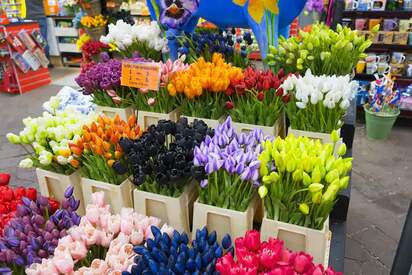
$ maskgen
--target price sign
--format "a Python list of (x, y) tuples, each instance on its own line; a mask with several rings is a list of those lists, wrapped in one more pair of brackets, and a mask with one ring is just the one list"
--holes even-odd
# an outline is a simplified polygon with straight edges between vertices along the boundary
[(160, 63), (149, 63), (141, 62), (123, 61), (122, 66), (121, 85), (131, 87), (152, 90), (156, 91), (159, 90), (161, 70)]

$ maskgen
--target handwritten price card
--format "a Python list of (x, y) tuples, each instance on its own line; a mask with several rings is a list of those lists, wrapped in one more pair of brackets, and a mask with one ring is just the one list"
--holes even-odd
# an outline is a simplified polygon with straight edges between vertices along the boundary
[(150, 63), (140, 62), (124, 61), (122, 64), (121, 85), (131, 87), (152, 90), (156, 91), (159, 90), (161, 70), (160, 63)]

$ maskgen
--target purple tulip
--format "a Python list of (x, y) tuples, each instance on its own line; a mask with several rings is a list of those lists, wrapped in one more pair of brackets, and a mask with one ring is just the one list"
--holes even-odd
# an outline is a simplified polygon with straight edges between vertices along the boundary
[(72, 197), (74, 189), (75, 188), (71, 185), (65, 190), (64, 195), (64, 197), (68, 199), (68, 198)]
[(206, 179), (202, 180), (200, 183), (200, 187), (202, 188), (206, 188), (208, 184), (208, 180)]

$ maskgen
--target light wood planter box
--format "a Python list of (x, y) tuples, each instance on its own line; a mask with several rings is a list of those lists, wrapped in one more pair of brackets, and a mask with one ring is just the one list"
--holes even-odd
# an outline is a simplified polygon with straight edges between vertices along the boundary
[(176, 109), (168, 113), (160, 113), (144, 111), (139, 111), (138, 114), (138, 123), (141, 128), (141, 129), (145, 130), (146, 129), (151, 125), (155, 125), (159, 122), (158, 121), (163, 119), (166, 120), (170, 120), (176, 123), (180, 116), (179, 111)]
[(237, 122), (232, 122), (233, 125), (237, 132), (240, 133), (242, 132), (247, 133), (252, 131), (256, 129), (261, 129), (264, 135), (267, 136), (271, 136), (275, 137), (279, 136), (284, 137), (285, 135), (285, 117), (283, 113), (278, 119), (273, 126), (265, 126), (250, 124), (241, 123)]
[(123, 108), (117, 108), (102, 106), (96, 105), (96, 113), (102, 113), (107, 116), (111, 118), (112, 118), (117, 114), (119, 115), (122, 120), (127, 121), (130, 116), (132, 115), (136, 115), (136, 111), (131, 107)]
[(201, 203), (197, 200), (194, 205), (193, 216), (193, 222), (192, 239), (195, 239), (196, 231), (198, 229), (202, 229), (205, 225), (210, 233), (214, 229), (217, 233), (217, 237), (220, 242), (227, 233), (231, 235), (232, 240), (244, 236), (247, 231), (253, 229), (253, 219), (256, 205), (257, 197), (255, 196), (250, 203), (249, 207), (243, 212), (222, 208)]
[(175, 198), (153, 193), (142, 191), (135, 189), (133, 192), (134, 206), (135, 212), (148, 216), (153, 216), (161, 219), (162, 223), (166, 223), (178, 231), (181, 232), (185, 231), (186, 233), (190, 234), (191, 219), (193, 216), (193, 204), (197, 197), (197, 191), (195, 183), (190, 183), (180, 197)]
[(222, 118), (216, 120), (212, 119), (200, 118), (196, 117), (182, 116), (180, 117), (186, 117), (188, 121), (189, 124), (193, 123), (195, 119), (204, 121), (209, 127), (214, 129), (217, 128), (218, 125), (222, 123)]
[(329, 217), (325, 222), (322, 230), (317, 230), (301, 226), (291, 224), (269, 219), (265, 216), (263, 219), (260, 232), (261, 232), (262, 241), (266, 241), (270, 237), (278, 238), (284, 241), (287, 248), (293, 251), (303, 251), (312, 255), (314, 259), (314, 264), (323, 264), (324, 266), (328, 266), (330, 249), (331, 235), (329, 228)]
[(69, 175), (60, 174), (38, 168), (37, 167), (36, 173), (39, 184), (41, 195), (48, 197), (53, 198), (60, 202), (64, 199), (64, 192), (71, 184), (74, 188), (74, 197), (78, 200), (80, 200), (80, 204), (77, 213), (80, 215), (84, 215), (85, 211), (81, 182), (80, 172), (77, 171)]
[(132, 195), (133, 185), (128, 178), (119, 185), (116, 185), (108, 183), (98, 181), (82, 177), (81, 180), (82, 187), (84, 200), (86, 205), (92, 203), (92, 194), (96, 192), (103, 191), (105, 194), (105, 199), (106, 203), (110, 205), (112, 213), (119, 214), (122, 208), (133, 208), (132, 199)]

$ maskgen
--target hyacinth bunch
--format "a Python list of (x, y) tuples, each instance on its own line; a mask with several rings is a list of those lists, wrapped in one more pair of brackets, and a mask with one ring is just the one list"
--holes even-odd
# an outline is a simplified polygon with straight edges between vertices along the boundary
[[(206, 136), (213, 136), (213, 131), (202, 120), (195, 120), (190, 126), (186, 118), (182, 118), (177, 122), (160, 120), (157, 125), (152, 125), (143, 134), (140, 139), (135, 140), (127, 139), (120, 140), (120, 145), (126, 154), (126, 162), (133, 176), (132, 182), (138, 186), (140, 190), (164, 195), (172, 197), (176, 197), (180, 196), (187, 184), (191, 182), (192, 177), (193, 159), (193, 149), (197, 146), (204, 140)], [(119, 170), (127, 171), (123, 168)]]
[(290, 96), (286, 106), (286, 110), (292, 129), (326, 133), (330, 133), (334, 130), (339, 129), (343, 123), (342, 120), (350, 104), (350, 100), (354, 99), (357, 89), (357, 81), (351, 81), (349, 75), (343, 76), (329, 76), (325, 75), (319, 76), (314, 76), (309, 69), (304, 76), (290, 75), (284, 82), (278, 92), (282, 92), (286, 96)]
[(337, 150), (337, 156), (334, 156), (335, 147), (339, 137), (335, 130), (331, 135), (334, 144), (323, 144), (318, 140), (314, 140), (304, 137), (297, 138), (292, 135), (288, 135), (285, 139), (277, 138), (272, 142), (266, 141), (263, 146), (263, 151), (259, 157), (260, 163), (260, 173), (263, 185), (259, 187), (259, 195), (264, 201), (264, 206), (268, 218), (285, 222), (321, 230), (333, 207), (339, 191), (347, 188), (349, 181), (349, 173), (352, 167), (352, 158), (342, 158), (346, 153), (346, 146), (343, 142)]
[[(92, 65), (86, 69), (82, 70), (80, 74), (75, 79), (76, 82), (82, 89), (83, 94), (92, 96), (94, 103), (101, 106), (116, 107), (124, 108), (130, 105), (131, 94), (129, 89), (120, 85), (121, 80), (122, 60), (110, 59), (107, 53), (101, 55), (102, 62)], [(135, 55), (134, 57), (127, 60), (138, 62), (146, 62), (145, 59)]]
[(133, 102), (133, 106), (138, 110), (155, 112), (162, 113), (168, 113), (174, 110), (177, 106), (176, 97), (173, 97), (168, 94), (167, 87), (169, 80), (175, 73), (186, 70), (188, 67), (188, 65), (183, 63), (180, 59), (174, 61), (174, 62), (168, 59), (166, 63), (160, 62), (161, 70), (160, 83), (160, 87), (159, 91), (152, 91), (145, 89), (139, 89), (139, 91), (133, 92), (131, 93)]
[(342, 273), (334, 271), (332, 267), (326, 269), (320, 264), (315, 266), (312, 256), (303, 252), (293, 252), (285, 248), (282, 240), (271, 238), (269, 240), (262, 242), (258, 231), (253, 230), (246, 232), (245, 237), (240, 237), (235, 240), (235, 249), (236, 261), (234, 255), (229, 253), (217, 260), (216, 266), (216, 270), (222, 275), (253, 274), (259, 274), (263, 275), (267, 274), (314, 275), (343, 275)]
[(109, 30), (108, 35), (100, 37), (100, 42), (109, 45), (111, 49), (120, 53), (124, 57), (132, 57), (133, 53), (138, 52), (142, 57), (156, 61), (157, 62), (162, 60), (162, 52), (167, 50), (167, 39), (162, 37), (162, 32), (157, 22), (153, 21), (149, 24), (139, 24), (131, 25), (126, 23), (122, 20), (118, 20), (115, 24), (111, 24), (108, 26)]
[[(104, 192), (92, 193), (92, 204), (88, 205), (86, 209), (86, 215), (82, 217), (78, 226), (71, 227), (67, 232), (67, 236), (60, 239), (54, 253), (54, 256), (48, 259), (43, 259), (41, 263), (35, 263), (26, 269), (27, 275), (50, 274), (73, 274), (77, 275), (88, 274), (119, 274), (127, 269), (132, 265), (135, 254), (133, 250), (133, 246), (140, 245), (153, 237), (150, 228), (153, 226), (159, 226), (160, 220), (153, 217), (149, 217), (133, 212), (133, 209), (123, 208), (120, 214), (112, 215), (110, 212), (110, 206), (104, 202)], [(158, 230), (167, 236), (172, 236), (173, 229), (166, 225)]]
[(82, 133), (82, 125), (87, 124), (95, 120), (95, 114), (91, 113), (89, 115), (85, 115), (73, 108), (68, 107), (63, 111), (56, 111), (59, 105), (59, 101), (57, 98), (50, 106), (55, 114), (51, 114), (45, 111), (40, 117), (34, 118), (28, 117), (22, 120), (25, 127), (18, 135), (10, 133), (7, 134), (7, 138), (11, 143), (20, 145), (30, 156), (20, 162), (19, 166), (23, 168), (29, 168), (36, 167), (62, 174), (69, 174), (73, 172), (77, 166), (72, 166), (77, 162), (70, 154), (69, 144), (77, 140)]
[(25, 266), (41, 262), (43, 258), (47, 258), (53, 254), (60, 238), (66, 236), (69, 228), (80, 223), (80, 217), (75, 213), (81, 202), (73, 197), (73, 187), (71, 186), (64, 193), (65, 197), (61, 203), (60, 209), (56, 202), (40, 195), (39, 194), (34, 202), (28, 198), (24, 197), (22, 199), (23, 204), (17, 206), (15, 217), (11, 219), (9, 223), (4, 229), (4, 234), (0, 239), (0, 264), (10, 267), (14, 274), (24, 274), (24, 270)]
[(215, 231), (208, 233), (206, 226), (201, 230), (196, 230), (196, 239), (189, 243), (189, 239), (186, 233), (181, 233), (174, 231), (172, 236), (163, 233), (156, 227), (152, 226), (152, 231), (154, 236), (154, 240), (148, 240), (145, 246), (135, 246), (134, 251), (138, 254), (134, 260), (136, 264), (132, 266), (130, 271), (122, 273), (126, 275), (153, 274), (215, 274), (215, 264), (221, 256), (233, 253), (233, 249), (231, 239), (229, 235), (225, 235), (220, 245), (217, 240), (217, 235)]
[(100, 115), (97, 119), (97, 123), (93, 121), (91, 124), (83, 125), (83, 133), (77, 141), (69, 144), (70, 149), (78, 168), (81, 164), (80, 170), (83, 177), (112, 184), (119, 185), (126, 179), (128, 175), (126, 170), (120, 175), (114, 171), (120, 171), (124, 165), (123, 151), (119, 143), (122, 138), (135, 139), (141, 135), (141, 130), (134, 115), (130, 116), (127, 122), (120, 119), (117, 113), (114, 118), (110, 118), (104, 115)]
[(204, 118), (219, 119), (225, 112), (225, 108), (226, 96), (225, 92), (233, 79), (240, 79), (243, 77), (242, 70), (225, 62), (221, 54), (214, 53), (212, 57), (212, 62), (206, 62), (203, 58), (199, 58), (196, 62), (191, 64), (187, 69), (176, 73), (172, 76), (167, 87), (168, 91), (171, 96), (176, 96), (179, 108), (183, 115)]
[[(178, 53), (186, 56), (186, 60), (190, 63), (196, 62), (198, 58), (202, 57), (208, 62), (212, 61), (212, 57), (213, 53), (221, 53), (226, 62), (238, 67), (245, 68), (249, 62), (248, 58), (249, 50), (248, 48), (253, 42), (250, 31), (243, 34), (237, 34), (235, 29), (231, 29), (233, 30), (230, 32), (224, 30), (220, 30), (217, 32), (203, 30), (190, 34), (188, 33), (181, 37), (177, 38), (179, 44)], [(174, 37), (168, 37), (168, 39), (174, 39)]]
[[(359, 36), (356, 30), (352, 30), (348, 27), (342, 27), (339, 23), (335, 31), (331, 29), (323, 23), (319, 24), (313, 24), (309, 32), (299, 31), (299, 36), (292, 36), (287, 39), (281, 37), (277, 48), (270, 46), (268, 55), (266, 60), (270, 66), (276, 69), (283, 68), (286, 73), (304, 73), (308, 68), (316, 75), (344, 75), (351, 74), (354, 67), (358, 61), (366, 57), (365, 50), (370, 47), (372, 41), (363, 35)], [(374, 27), (374, 32), (378, 30), (380, 26)]]
[(219, 125), (216, 129), (213, 137), (206, 136), (206, 139), (198, 146), (194, 149), (194, 176), (200, 183), (199, 202), (223, 208), (231, 209), (242, 212), (246, 210), (255, 194), (260, 184), (259, 179), (259, 170), (260, 162), (258, 157), (261, 152), (261, 148), (260, 143), (265, 140), (261, 130), (255, 130), (246, 134), (245, 133), (237, 134), (234, 130), (230, 116), (224, 123)]
[(266, 126), (273, 126), (282, 113), (284, 105), (283, 103), (288, 101), (289, 97), (287, 95), (283, 97), (283, 92), (277, 90), (286, 78), (282, 69), (276, 76), (271, 70), (261, 71), (249, 67), (244, 71), (242, 79), (233, 79), (225, 94), (230, 96), (231, 100), (226, 102), (226, 107), (229, 111), (228, 114), (232, 117), (233, 121), (243, 123)]

